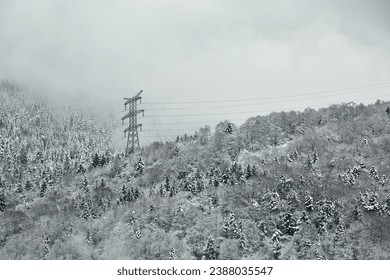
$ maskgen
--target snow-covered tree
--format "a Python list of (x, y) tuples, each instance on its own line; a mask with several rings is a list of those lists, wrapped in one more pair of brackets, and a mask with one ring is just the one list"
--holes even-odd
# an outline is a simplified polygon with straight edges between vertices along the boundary
[(206, 260), (214, 260), (218, 259), (219, 253), (216, 247), (214, 239), (211, 237), (209, 237), (205, 248), (204, 251), (204, 256)]
[(0, 212), (4, 212), (6, 207), (5, 199), (5, 195), (3, 190), (1, 188), (0, 190)]
[(226, 133), (231, 134), (233, 133), (233, 128), (231, 123), (228, 123), (228, 124), (225, 130)]

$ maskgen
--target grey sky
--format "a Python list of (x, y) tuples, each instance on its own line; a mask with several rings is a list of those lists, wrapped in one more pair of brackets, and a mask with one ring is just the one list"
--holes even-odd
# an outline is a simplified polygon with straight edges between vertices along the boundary
[[(203, 101), (264, 98), (343, 89), (390, 82), (390, 1), (382, 0), (265, 1), (257, 0), (158, 1), (82, 0), (0, 0), (0, 78), (9, 78), (57, 95), (75, 96), (86, 101), (94, 100), (100, 104), (109, 104), (114, 112), (122, 110), (122, 97), (130, 96), (142, 89), (144, 103), (157, 102)], [(236, 103), (246, 106), (209, 108), (234, 103), (220, 103), (175, 105), (155, 104), (144, 105), (148, 116), (143, 121), (145, 130), (184, 129), (180, 131), (146, 131), (143, 135), (170, 135), (185, 131), (191, 131), (204, 124), (214, 125), (218, 120), (231, 119), (243, 119), (272, 110), (296, 109), (330, 103), (357, 100), (364, 103), (371, 102), (388, 93), (388, 88), (380, 87), (354, 91), (345, 91), (319, 95), (311, 99), (305, 97), (270, 99), (261, 105), (262, 100)], [(218, 115), (194, 116), (152, 117), (166, 115), (214, 114)], [(181, 106), (189, 109), (169, 111), (158, 111), (157, 109), (177, 108)], [(157, 125), (172, 121), (173, 125)], [(200, 122), (193, 125), (187, 122)], [(248, 112), (238, 114), (231, 112)]]

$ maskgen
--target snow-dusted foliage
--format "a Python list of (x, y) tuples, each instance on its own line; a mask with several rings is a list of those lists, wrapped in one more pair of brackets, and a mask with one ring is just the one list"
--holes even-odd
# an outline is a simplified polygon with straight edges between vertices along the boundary
[(74, 106), (59, 105), (27, 92), (8, 82), (3, 82), (0, 87), (0, 226), (0, 259), (281, 259), (389, 259), (390, 232), (389, 228), (390, 214), (389, 177), (390, 129), (388, 103), (379, 101), (369, 106), (349, 104), (332, 106), (318, 110), (307, 109), (302, 112), (284, 112), (250, 118), (240, 128), (229, 121), (220, 122), (212, 133), (209, 127), (200, 128), (194, 135), (179, 135), (175, 141), (155, 142), (128, 157), (110, 147), (112, 124), (107, 124), (105, 119)]

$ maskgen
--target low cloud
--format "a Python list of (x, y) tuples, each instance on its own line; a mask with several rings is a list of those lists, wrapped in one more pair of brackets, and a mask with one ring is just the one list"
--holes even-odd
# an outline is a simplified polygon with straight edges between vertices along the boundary
[[(248, 98), (282, 94), (291, 94), (322, 89), (326, 81), (332, 80), (328, 87), (339, 88), (365, 81), (369, 83), (381, 82), (388, 72), (381, 71), (390, 65), (389, 21), (388, 17), (389, 1), (335, 1), (260, 1), (256, 0), (238, 1), (128, 1), (88, 0), (82, 1), (52, 0), (6, 0), (0, 2), (0, 78), (12, 79), (49, 93), (72, 96), (79, 96), (88, 101), (120, 106), (122, 97), (130, 96), (144, 88), (144, 102), (188, 100), (196, 101), (239, 97)], [(363, 74), (370, 78), (356, 79), (347, 85), (344, 79), (335, 80), (339, 74), (355, 77)], [(333, 97), (322, 102), (339, 102)], [(268, 105), (268, 109), (277, 110), (276, 106)], [(306, 86), (296, 87), (297, 81)], [(206, 112), (224, 112), (217, 109)], [(169, 108), (163, 104), (159, 108)]]

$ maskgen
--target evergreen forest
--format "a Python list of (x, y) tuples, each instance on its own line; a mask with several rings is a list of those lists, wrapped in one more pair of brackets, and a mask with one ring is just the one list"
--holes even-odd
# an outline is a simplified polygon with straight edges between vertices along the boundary
[(76, 259), (139, 259), (144, 260), (285, 259), (289, 260), (318, 259), (390, 259), (390, 102), (379, 100), (373, 104), (344, 103), (314, 110), (310, 108), (300, 111), (279, 112), (251, 117), (239, 126), (224, 119), (214, 128), (205, 125), (192, 134), (179, 135), (171, 141), (156, 141), (127, 156), (113, 144), (112, 124), (101, 118), (100, 112), (91, 112), (75, 105), (60, 103), (3, 80), (0, 84), (0, 260), (23, 259), (59, 260)]

